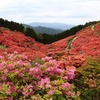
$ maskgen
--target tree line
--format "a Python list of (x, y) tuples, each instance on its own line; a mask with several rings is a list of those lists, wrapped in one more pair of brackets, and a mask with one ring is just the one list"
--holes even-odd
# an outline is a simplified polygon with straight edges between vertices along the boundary
[(58, 34), (50, 35), (51, 34), (41, 33), (43, 34), (39, 33), (35, 33), (35, 31), (30, 27), (24, 26), (26, 25), (21, 24), (11, 21), (5, 20), (1, 18), (0, 19), (0, 28), (2, 26), (6, 28), (8, 28), (13, 31), (15, 31), (13, 30), (19, 31), (23, 33), (27, 36), (29, 36), (33, 38), (37, 41), (45, 44), (50, 44), (51, 43), (59, 40), (67, 37), (75, 34), (82, 29), (90, 25), (97, 23), (98, 21), (89, 22), (83, 25), (79, 25), (69, 29)]

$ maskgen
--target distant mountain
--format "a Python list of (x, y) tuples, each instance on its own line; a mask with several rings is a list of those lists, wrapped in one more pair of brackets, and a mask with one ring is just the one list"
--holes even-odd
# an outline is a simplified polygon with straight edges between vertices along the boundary
[(53, 34), (57, 34), (62, 32), (64, 30), (50, 28), (39, 26), (37, 27), (33, 27), (33, 28), (36, 33), (40, 33)]
[(24, 26), (32, 28), (36, 33), (44, 33), (52, 35), (53, 34), (58, 34), (62, 32), (63, 32), (63, 30), (50, 28), (46, 27), (39, 26), (35, 27), (34, 27), (30, 25), (23, 24)]
[(35, 22), (27, 24), (30, 25), (34, 27), (38, 27), (38, 26), (50, 28), (64, 30), (66, 30), (71, 28), (75, 26), (73, 25), (69, 25), (62, 23), (48, 23), (38, 22)]

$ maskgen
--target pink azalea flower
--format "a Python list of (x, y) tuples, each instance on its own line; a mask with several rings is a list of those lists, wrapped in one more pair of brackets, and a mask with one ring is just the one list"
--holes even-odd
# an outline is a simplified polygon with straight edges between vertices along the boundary
[(29, 68), (31, 69), (28, 71), (32, 72), (37, 73), (39, 72), (39, 69), (35, 67), (33, 68)]
[(14, 54), (18, 54), (18, 52), (16, 51), (14, 51)]
[(68, 80), (70, 80), (74, 78), (74, 75), (69, 75), (68, 78)]
[(41, 81), (38, 82), (39, 86), (43, 87), (41, 88), (44, 89), (49, 87), (45, 87), (48, 85), (50, 88), (50, 79), (46, 77), (47, 78), (41, 78)]
[(14, 64), (9, 64), (9, 67), (14, 68)]
[(44, 61), (48, 61), (52, 59), (52, 57), (45, 56), (47, 57), (41, 59)]
[(8, 73), (8, 69), (4, 69), (4, 73), (7, 74)]
[(13, 100), (13, 98), (9, 97), (7, 97), (6, 100)]
[(61, 87), (64, 88), (70, 88), (72, 85), (70, 83), (66, 82), (67, 83), (63, 83)]
[(20, 59), (19, 63), (22, 67), (24, 64), (25, 63), (21, 60)]
[(0, 78), (5, 81), (7, 79), (6, 75), (4, 75)]
[(64, 79), (68, 80), (68, 76), (64, 76)]
[(16, 92), (16, 88), (15, 85), (12, 85), (10, 88), (11, 92)]
[(6, 94), (9, 95), (10, 95), (11, 91), (9, 88), (7, 91), (6, 89)]
[(0, 59), (3, 59), (5, 57), (1, 56), (0, 55)]
[(55, 91), (56, 90), (49, 90), (48, 93), (48, 95), (52, 95)]
[(0, 63), (0, 67), (3, 67), (3, 63)]
[(29, 66), (31, 66), (31, 63), (29, 62), (26, 64)]
[(65, 71), (63, 69), (57, 68), (56, 67), (55, 71), (57, 74), (61, 74)]

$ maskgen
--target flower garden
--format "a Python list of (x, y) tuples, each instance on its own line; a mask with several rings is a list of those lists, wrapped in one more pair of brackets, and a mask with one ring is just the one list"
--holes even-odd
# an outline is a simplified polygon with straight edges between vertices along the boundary
[(0, 100), (100, 100), (100, 46), (100, 35), (99, 37), (100, 31), (100, 23), (96, 24), (97, 25), (87, 27), (87, 28), (82, 30), (75, 35), (77, 37), (74, 41), (70, 42), (68, 52), (66, 49), (68, 45), (68, 41), (74, 36), (71, 36), (62, 40), (53, 43), (48, 45), (45, 45), (41, 43), (36, 42), (34, 39), (25, 36), (20, 32), (11, 31), (2, 27), (0, 29)]

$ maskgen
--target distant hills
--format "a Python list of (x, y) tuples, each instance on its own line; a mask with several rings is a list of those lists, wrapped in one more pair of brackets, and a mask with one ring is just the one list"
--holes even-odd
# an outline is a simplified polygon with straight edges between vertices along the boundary
[(39, 26), (35, 27), (30, 27), (33, 28), (36, 33), (41, 33), (52, 34), (50, 35), (54, 34), (58, 34), (62, 32), (63, 32), (63, 30), (50, 28)]
[(70, 25), (62, 23), (49, 23), (37, 22), (34, 22), (27, 24), (30, 25), (34, 27), (38, 27), (39, 26), (49, 28), (58, 29), (63, 30), (63, 31), (71, 28), (75, 26), (74, 25)]
[(24, 24), (22, 24), (26, 27), (29, 27), (33, 29), (35, 32), (36, 33), (40, 34), (38, 33), (43, 34), (45, 33), (51, 35), (58, 34), (63, 32), (63, 30), (50, 28), (41, 26), (34, 27), (30, 25)]

